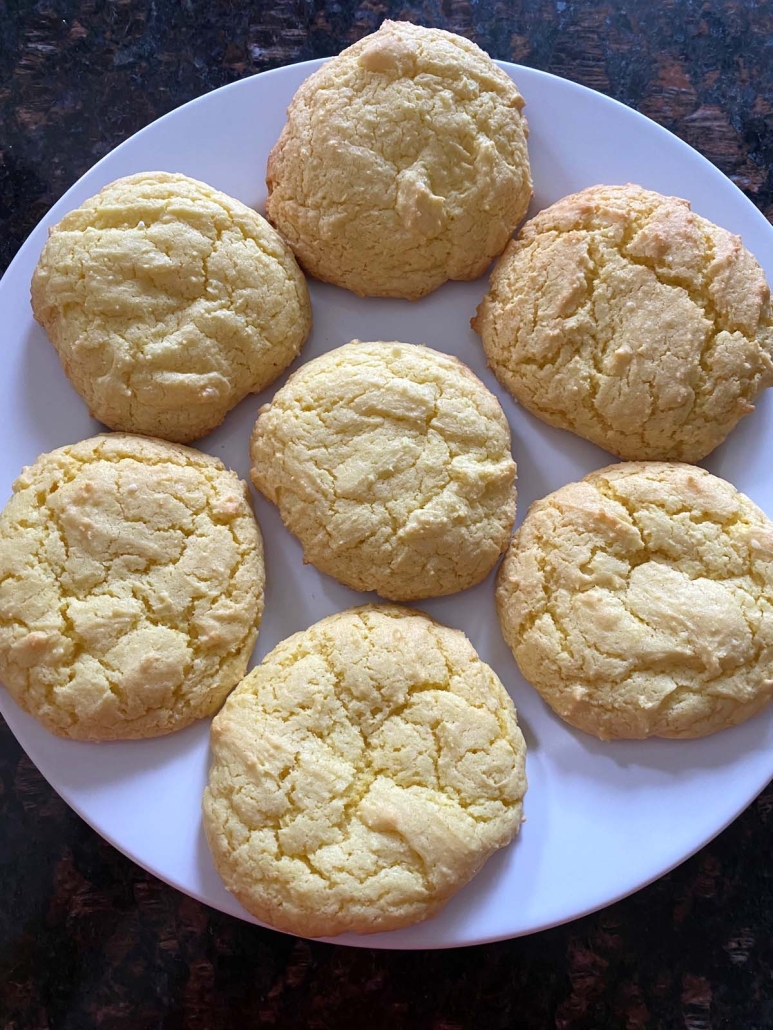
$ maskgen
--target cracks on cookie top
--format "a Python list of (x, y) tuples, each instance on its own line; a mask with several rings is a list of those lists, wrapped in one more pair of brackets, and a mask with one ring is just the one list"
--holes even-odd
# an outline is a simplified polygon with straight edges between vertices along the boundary
[[(744, 512), (744, 498), (739, 498), (734, 510), (726, 514), (711, 512), (696, 513), (689, 505), (635, 504), (614, 486), (614, 473), (608, 477), (596, 474), (592, 481), (600, 496), (621, 505), (641, 536), (643, 552), (624, 554), (606, 544), (594, 547), (579, 571), (587, 570), (596, 554), (613, 554), (626, 568), (615, 573), (625, 581), (619, 588), (588, 582), (587, 589), (593, 588), (620, 600), (628, 616), (650, 631), (652, 625), (624, 600), (631, 574), (637, 566), (654, 561), (676, 569), (693, 560), (700, 568), (696, 571), (681, 569), (691, 579), (707, 577), (722, 584), (732, 596), (751, 636), (753, 652), (741, 667), (719, 670), (675, 668), (672, 660), (664, 661), (656, 656), (637, 656), (632, 667), (621, 653), (609, 653), (583, 634), (576, 637), (581, 653), (575, 653), (564, 620), (569, 614), (560, 596), (582, 592), (583, 586), (566, 586), (561, 568), (550, 560), (550, 551), (568, 546), (555, 537), (558, 526), (572, 531), (562, 507), (554, 506), (554, 522), (543, 520), (551, 503), (544, 504), (528, 529), (529, 535), (512, 554), (500, 585), (499, 608), (505, 619), (510, 596), (520, 588), (517, 575), (518, 555), (528, 551), (536, 562), (541, 578), (541, 598), (508, 627), (508, 639), (517, 656), (527, 637), (542, 651), (546, 645), (537, 643), (531, 631), (542, 617), (548, 616), (574, 667), (567, 682), (567, 672), (553, 667), (553, 661), (546, 650), (542, 656), (549, 666), (542, 685), (550, 692), (559, 684), (569, 704), (571, 683), (594, 687), (592, 701), (582, 702), (611, 713), (618, 710), (613, 698), (598, 690), (598, 672), (584, 676), (582, 656), (593, 652), (628, 666), (616, 675), (608, 666), (603, 677), (613, 689), (628, 679), (633, 673), (649, 671), (668, 675), (679, 689), (678, 697), (713, 694), (715, 686), (729, 685), (730, 694), (719, 691), (727, 710), (744, 710), (750, 703), (743, 690), (733, 698), (732, 685), (744, 667), (754, 666), (769, 647), (760, 636), (761, 617), (773, 608), (773, 584), (755, 568), (755, 560), (749, 542), (733, 535), (734, 528), (754, 525), (754, 512)], [(646, 514), (655, 509), (674, 519), (688, 518), (694, 526), (710, 524), (719, 528), (734, 554), (742, 563), (741, 567), (723, 562), (709, 569), (701, 551), (679, 558), (654, 546), (647, 529)], [(668, 722), (677, 695), (668, 691), (653, 708)]]
[[(464, 531), (498, 538), (511, 528), (513, 483), (507, 479), (505, 464), (516, 473), (509, 449), (509, 431), (498, 405), (477, 380), (442, 361), (438, 368), (422, 350), (393, 353), (389, 346), (353, 345), (343, 356), (328, 356), (293, 378), (261, 416), (253, 440), (253, 477), (259, 488), (278, 504), (285, 524), (299, 537), (316, 565), (331, 554), (338, 560), (353, 561), (371, 544), (379, 550), (378, 565), (392, 576), (407, 550), (418, 553), (423, 567), (433, 563), (449, 574), (464, 557), (455, 545), (444, 554), (441, 538), (434, 548), (405, 536), (410, 518), (437, 505), (447, 523), (443, 537)], [(345, 519), (351, 511), (369, 512), (354, 539), (343, 537), (329, 523), (331, 513)], [(411, 410), (400, 410), (381, 390), (401, 392), (401, 383), (409, 390), (431, 388)], [(315, 501), (294, 489), (300, 466), (313, 477)], [(465, 404), (477, 407), (479, 423), (472, 436), (463, 418)], [(388, 438), (400, 454), (400, 461), (385, 461), (382, 443)], [(337, 377), (366, 375), (371, 381), (348, 388)], [(372, 457), (363, 461), (363, 440), (374, 441)], [(396, 482), (399, 497), (390, 497), (388, 484)], [(321, 509), (310, 525), (310, 504)], [(354, 460), (354, 481), (344, 481)], [(332, 574), (347, 576), (345, 568)], [(437, 461), (437, 449), (446, 455)]]
[[(771, 578), (765, 577), (758, 567), (751, 538), (745, 544), (732, 535), (734, 528), (751, 529), (754, 523), (750, 518), (752, 511), (744, 511), (747, 500), (738, 494), (734, 510), (724, 518), (709, 510), (698, 512), (688, 505), (663, 507), (653, 502), (638, 507), (629, 501), (621, 491), (615, 489), (614, 480), (600, 475), (594, 479), (594, 485), (598, 492), (622, 505), (627, 511), (633, 523), (637, 528), (647, 549), (646, 553), (655, 557), (661, 556), (665, 564), (676, 565), (683, 559), (675, 559), (672, 553), (658, 549), (651, 543), (651, 535), (646, 526), (641, 524), (641, 515), (654, 510), (659, 511), (664, 510), (669, 518), (677, 521), (685, 517), (695, 526), (706, 524), (718, 527), (737, 558), (742, 559), (742, 549), (745, 554), (743, 575), (751, 579), (758, 589), (756, 596), (757, 604), (763, 599), (765, 591), (771, 589)], [(713, 569), (711, 578), (731, 584), (741, 573), (726, 571), (724, 575), (719, 575)], [(697, 551), (691, 561), (703, 563), (703, 556)], [(631, 563), (632, 568), (641, 562)]]
[[(155, 180), (149, 175), (144, 183), (137, 183), (135, 177), (129, 178), (135, 181), (118, 180), (93, 197), (81, 207), (67, 214), (62, 222), (84, 222), (71, 228), (67, 224), (62, 231), (82, 232), (89, 229), (102, 230), (114, 229), (123, 230), (135, 229), (146, 230), (157, 224), (184, 221), (193, 229), (199, 231), (196, 223), (201, 221), (201, 211), (194, 206), (201, 197), (219, 209), (225, 224), (221, 227), (215, 227), (215, 239), (219, 239), (227, 229), (237, 229), (244, 240), (248, 238), (237, 212), (241, 207), (252, 218), (259, 218), (258, 213), (234, 200), (235, 207), (223, 202), (225, 195), (203, 183), (182, 176), (175, 181)], [(126, 212), (125, 197), (129, 197), (129, 210), (136, 213), (136, 217), (119, 221), (106, 219), (104, 224), (100, 224), (110, 200), (117, 206), (107, 208), (112, 212)], [(167, 195), (138, 196), (137, 188), (147, 184), (167, 190)], [(248, 235), (269, 257), (274, 256), (263, 238), (263, 233), (256, 232)], [(136, 205), (141, 202), (148, 205), (147, 209), (136, 210)], [(191, 203), (193, 207), (185, 207), (184, 203)], [(262, 228), (262, 222), (256, 221), (256, 225)]]
[[(187, 711), (201, 705), (200, 691), (216, 690), (218, 678), (229, 663), (244, 650), (256, 632), (253, 619), (223, 654), (202, 643), (193, 621), (200, 606), (230, 597), (235, 604), (255, 609), (259, 621), (262, 578), (256, 566), (254, 583), (236, 584), (233, 577), (243, 560), (255, 561), (249, 541), (239, 527), (249, 513), (242, 500), (232, 510), (221, 510), (216, 497), (224, 488), (240, 497), (236, 477), (212, 463), (187, 461), (196, 468), (206, 495), (200, 502), (185, 489), (174, 497), (189, 513), (190, 524), (161, 529), (165, 550), (176, 545), (176, 554), (169, 559), (138, 559), (134, 568), (121, 568), (127, 559), (125, 553), (84, 554), (72, 551), (59, 512), (47, 502), (67, 483), (75, 482), (83, 470), (105, 462), (126, 471), (131, 479), (132, 469), (141, 470), (143, 464), (179, 468), (171, 459), (147, 460), (133, 455), (103, 453), (115, 444), (96, 441), (87, 446), (79, 445), (66, 455), (49, 456), (49, 462), (24, 473), (15, 487), (17, 494), (31, 491), (36, 497), (35, 529), (10, 523), (28, 536), (32, 531), (39, 539), (35, 568), (48, 568), (45, 579), (58, 598), (56, 605), (61, 620), (60, 635), (70, 646), (51, 677), (36, 677), (46, 687), (48, 703), (55, 721), (64, 714), (71, 729), (80, 720), (55, 697), (56, 688), (72, 682), (78, 661), (84, 654), (93, 657), (101, 668), (108, 688), (121, 703), (125, 698), (120, 682), (121, 676), (109, 656), (115, 640), (103, 654), (94, 653), (90, 644), (82, 638), (69, 612), (70, 601), (113, 597), (118, 603), (131, 599), (140, 606), (123, 630), (122, 638), (143, 627), (158, 627), (187, 632), (188, 670), (173, 690), (171, 703), (178, 721)], [(235, 550), (235, 564), (225, 573), (231, 585), (225, 594), (213, 593), (194, 569), (190, 575), (200, 584), (191, 592), (184, 609), (176, 602), (171, 611), (160, 611), (150, 601), (148, 577), (156, 568), (171, 569), (184, 560), (190, 541), (208, 536), (202, 519), (229, 531)], [(69, 566), (84, 556), (95, 569), (102, 567), (101, 579), (80, 589), (69, 582)], [(120, 526), (132, 522), (143, 525), (143, 518), (132, 518), (125, 509), (120, 488), (110, 495), (121, 507)], [(142, 724), (156, 711), (151, 708), (136, 716), (118, 715), (123, 725)], [(47, 544), (52, 532), (59, 539), (60, 564)], [(205, 664), (190, 682), (188, 672), (204, 660)], [(48, 492), (40, 486), (48, 478)], [(2, 620), (8, 626), (13, 618)]]
[[(143, 399), (142, 377), (177, 375), (180, 371), (147, 351), (187, 326), (198, 334), (195, 373), (204, 376), (220, 373), (228, 387), (227, 396), (213, 394), (204, 405), (194, 406), (193, 412), (169, 399), (166, 406), (175, 409), (185, 425), (206, 421), (211, 424), (213, 403), (225, 412), (251, 390), (266, 385), (264, 367), (275, 353), (277, 370), (284, 367), (304, 342), (300, 333), (308, 309), (302, 279), (292, 261), (271, 238), (275, 231), (262, 223), (254, 211), (255, 231), (249, 234), (239, 215), (218, 198), (217, 193), (197, 186), (182, 198), (176, 195), (148, 200), (154, 213), (139, 209), (132, 224), (98, 228), (101, 197), (93, 198), (90, 206), (67, 215), (64, 228), (55, 233), (49, 246), (70, 246), (70, 265), (80, 265), (80, 303), (59, 308), (57, 316), (45, 320), (65, 364), (81, 392), (99, 414), (116, 424), (125, 424), (124, 419), (140, 418), (146, 428), (164, 422), (157, 416), (158, 405)], [(125, 296), (125, 284), (133, 280), (142, 285), (147, 299), (141, 317), (147, 332), (127, 334), (109, 311), (89, 312), (84, 258), (96, 250), (117, 247), (120, 258), (128, 256), (126, 233), (138, 232), (157, 254), (165, 255), (166, 266), (156, 272), (148, 261), (122, 270), (117, 314), (122, 303), (136, 304), (136, 298)], [(284, 304), (269, 312), (257, 284), (250, 285), (245, 306), (243, 290), (237, 303), (232, 278), (238, 262), (253, 264), (248, 250), (257, 246), (271, 278), (279, 280), (280, 290), (297, 301), (295, 317)], [(112, 355), (112, 366), (95, 377), (85, 372), (75, 354), (100, 324)], [(152, 230), (181, 221), (199, 242), (198, 272), (190, 272), (197, 261), (196, 247), (177, 252)], [(213, 237), (203, 232), (191, 206), (201, 194), (221, 211), (220, 225), (213, 220)], [(223, 246), (238, 250), (228, 274), (214, 274), (210, 264)], [(227, 348), (217, 341), (223, 327), (216, 320), (225, 313), (230, 323)], [(48, 308), (56, 312), (58, 304), (47, 287)], [(67, 221), (87, 220), (86, 227), (68, 229)], [(168, 263), (179, 266), (174, 274)], [(111, 290), (117, 284), (107, 277)], [(39, 267), (45, 267), (46, 251)]]
[[(358, 139), (364, 137), (369, 141), (369, 151), (394, 169), (396, 174), (420, 160), (423, 153), (437, 143), (439, 137), (438, 120), (453, 110), (457, 116), (465, 118), (464, 132), (457, 132), (454, 136), (469, 158), (467, 164), (472, 172), (476, 150), (470, 143), (481, 127), (495, 145), (501, 145), (501, 128), (492, 124), (499, 109), (496, 102), (505, 99), (501, 90), (481, 88), (481, 80), (471, 79), (478, 92), (463, 88), (459, 97), (460, 80), (455, 77), (444, 77), (425, 74), (418, 77), (404, 77), (376, 79), (367, 75), (355, 76), (355, 81), (346, 92), (344, 102), (349, 109), (358, 107), (363, 102), (371, 106), (374, 94), (377, 104), (383, 107), (399, 104), (407, 122), (412, 115), (426, 130), (409, 141), (404, 126), (398, 122), (390, 123), (390, 129), (399, 129), (402, 147), (387, 149), (389, 137), (379, 133), (380, 125), (374, 124), (371, 132), (365, 119), (357, 124)], [(298, 107), (305, 108), (303, 117), (311, 128), (309, 144), (314, 142), (314, 131), (320, 128), (318, 117), (320, 109), (326, 113), (331, 103), (319, 104), (318, 99), (324, 96), (337, 100), (342, 87), (335, 75), (336, 69), (334, 64), (314, 77), (314, 90), (300, 90), (288, 113), (288, 121), (282, 131), (284, 143), (290, 137)], [(520, 134), (525, 120), (518, 112), (518, 128), (508, 140), (508, 151), (521, 146)], [(422, 94), (418, 103), (414, 94), (417, 85)], [(508, 76), (508, 84), (515, 88)]]
[[(561, 428), (572, 429), (575, 421), (569, 405), (561, 402), (550, 404), (532, 388), (523, 391), (523, 369), (532, 368), (545, 379), (548, 372), (553, 379), (556, 372), (564, 371), (575, 358), (583, 356), (589, 360), (592, 373), (587, 379), (588, 390), (574, 396), (599, 432), (608, 435), (618, 432), (596, 401), (604, 377), (603, 362), (615, 331), (609, 332), (607, 341), (598, 346), (595, 337), (589, 339), (581, 327), (586, 319), (598, 325), (596, 313), (597, 292), (604, 263), (604, 250), (596, 245), (592, 236), (588, 235), (586, 256), (589, 264), (583, 271), (585, 282), (585, 296), (580, 304), (567, 313), (554, 314), (551, 319), (561, 327), (562, 340), (556, 344), (553, 355), (543, 360), (517, 352), (526, 346), (526, 340), (544, 323), (539, 314), (540, 306), (545, 302), (551, 282), (543, 276), (535, 290), (530, 291), (530, 320), (514, 337), (512, 351), (508, 344), (499, 342), (496, 348), (485, 346), (489, 361), (498, 377), (530, 410)], [(501, 340), (498, 323), (507, 317), (507, 310), (511, 302), (504, 287), (507, 280), (503, 270), (502, 276), (495, 273), (489, 297), (484, 300), (481, 310), (489, 314), (488, 331)], [(550, 230), (541, 237), (557, 239), (560, 234)], [(483, 321), (477, 331), (483, 331)], [(520, 304), (521, 312), (527, 307)], [(515, 240), (513, 246), (520, 246)]]
[[(664, 512), (670, 519), (686, 514), (695, 525), (710, 522), (726, 530), (737, 524), (750, 525), (748, 518), (744, 518), (743, 511), (744, 497), (735, 490), (735, 510), (724, 519), (708, 508), (699, 512), (688, 504), (681, 503), (676, 506), (666, 503), (666, 497), (662, 502), (650, 501), (643, 505), (636, 505), (627, 498), (625, 492), (615, 488), (615, 483), (622, 478), (615, 474), (616, 470), (613, 465), (609, 475), (603, 471), (593, 474), (593, 486), (601, 495), (613, 500), (625, 508), (633, 524), (639, 528), (645, 541), (647, 540), (646, 533), (638, 524), (641, 513), (651, 508)], [(690, 467), (689, 474), (700, 480), (709, 478), (709, 474), (699, 468)], [(659, 482), (657, 472), (650, 474), (639, 472), (638, 476), (644, 474), (653, 482)]]
[[(649, 269), (660, 283), (682, 290), (712, 328), (706, 335), (696, 361), (703, 375), (694, 386), (694, 398), (690, 409), (685, 418), (685, 422), (695, 414), (705, 422), (712, 421), (701, 411), (705, 409), (705, 401), (710, 399), (714, 393), (717, 378), (707, 359), (716, 345), (718, 337), (722, 332), (734, 333), (733, 324), (718, 310), (711, 297), (711, 290), (714, 280), (708, 277), (716, 256), (716, 243), (699, 218), (695, 217), (694, 224), (701, 234), (704, 246), (704, 270), (698, 287), (687, 276), (665, 269), (655, 260), (630, 253), (629, 246), (639, 227), (631, 228), (623, 239), (621, 250), (630, 263)], [(672, 439), (678, 435), (679, 427), (675, 426), (671, 434)], [(741, 380), (740, 369), (734, 373)]]
[[(410, 78), (362, 75), (353, 59), (347, 63), (344, 54), (343, 65), (349, 68), (348, 77), (339, 78), (340, 59), (316, 74), (299, 91), (288, 110), (288, 119), (269, 162), (268, 215), (292, 241), (300, 257), (317, 277), (345, 282), (357, 292), (421, 296), (449, 277), (469, 278), (469, 255), (463, 260), (461, 251), (485, 249), (489, 260), (503, 248), (507, 232), (495, 250), (487, 238), (485, 220), (466, 220), (459, 210), (469, 206), (468, 195), (485, 176), (475, 175), (477, 151), (474, 141), (483, 136), (508, 169), (507, 188), (500, 182), (514, 227), (530, 190), (525, 140), (526, 122), (520, 115), (509, 119), (497, 118), (498, 108), (509, 104), (496, 88), (480, 90), (463, 89), (450, 106), (445, 101), (462, 82), (426, 75)], [(385, 181), (366, 203), (358, 204), (355, 190), (345, 190), (346, 203), (339, 203), (331, 186), (340, 165), (319, 151), (330, 142), (328, 130), (334, 113), (343, 119), (344, 131), (335, 123), (349, 154), (353, 153), (352, 135), (361, 144), (369, 163), (378, 165)], [(398, 209), (398, 181), (401, 174), (410, 168), (422, 168), (431, 195), (441, 200), (444, 228), (428, 237), (405, 224)], [(362, 237), (363, 227), (373, 223), (383, 237), (385, 218), (391, 225), (385, 250), (384, 239), (379, 240), (378, 262), (372, 268), (352, 261), (351, 254)], [(357, 118), (351, 113), (370, 101), (396, 113), (383, 132), (383, 122), (371, 126), (366, 117)], [(319, 232), (332, 209), (336, 212), (335, 232)], [(448, 127), (448, 106), (456, 112), (456, 123)], [(302, 142), (302, 168), (293, 160)], [(435, 150), (446, 148), (445, 160), (437, 161)], [(439, 165), (444, 171), (443, 181), (436, 181)], [(317, 241), (325, 236), (324, 255)]]
[[(595, 274), (598, 278), (607, 265), (609, 255), (629, 266), (646, 269), (662, 287), (679, 291), (712, 329), (705, 333), (700, 351), (696, 356), (696, 373), (689, 410), (683, 411), (671, 424), (665, 411), (655, 439), (647, 441), (647, 428), (642, 421), (640, 449), (685, 447), (685, 457), (694, 457), (700, 433), (711, 432), (717, 443), (740, 417), (739, 400), (750, 402), (765, 384), (763, 370), (757, 367), (735, 373), (715, 370), (710, 358), (722, 333), (742, 332), (743, 336), (759, 350), (764, 344), (736, 326), (731, 316), (721, 313), (712, 298), (711, 289), (720, 271), (716, 266), (716, 243), (710, 227), (700, 216), (690, 214), (690, 227), (700, 234), (703, 247), (702, 276), (697, 284), (686, 274), (672, 270), (653, 257), (630, 253), (630, 244), (658, 212), (660, 206), (637, 201), (639, 207), (625, 212), (625, 225), (607, 225), (601, 216), (580, 218), (569, 224), (551, 221), (551, 208), (536, 217), (509, 252), (517, 267), (528, 255), (564, 234), (583, 235), (597, 252)], [(623, 426), (611, 426), (595, 401), (604, 373), (602, 363), (624, 320), (624, 313), (612, 311), (611, 338), (605, 343), (593, 335), (559, 351), (557, 360), (562, 364), (582, 353), (594, 369), (589, 381), (594, 391), (590, 425), (583, 425), (571, 411), (571, 404), (559, 411), (552, 411), (541, 400), (542, 387), (532, 386), (519, 370), (531, 365), (543, 373), (551, 363), (532, 359), (524, 361), (498, 339), (497, 322), (507, 318), (507, 309), (512, 302), (505, 266), (501, 267), (499, 276), (495, 274), (489, 299), (481, 310), (484, 317), (478, 328), (491, 338), (486, 349), (493, 366), (507, 372), (508, 385), (528, 403), (529, 408), (564, 427), (586, 432), (599, 444), (631, 453), (629, 443), (620, 436)], [(706, 409), (716, 397), (716, 385), (736, 378), (741, 383), (738, 393), (733, 390), (717, 423), (717, 413)], [(534, 308), (529, 335), (539, 323), (536, 312), (539, 295), (532, 296)], [(588, 409), (587, 398), (581, 398), (584, 410)]]
[[(383, 733), (384, 727), (395, 719), (400, 719), (412, 710), (416, 696), (431, 692), (444, 692), (452, 689), (451, 678), (459, 673), (450, 663), (441, 638), (436, 632), (432, 633), (446, 668), (448, 679), (413, 683), (398, 703), (388, 708), (383, 719), (365, 736), (359, 717), (349, 712), (348, 705), (357, 703), (345, 687), (343, 671), (333, 659), (336, 645), (320, 627), (306, 632), (299, 644), (301, 649), (286, 647), (277, 657), (279, 666), (288, 676), (301, 654), (319, 656), (324, 663), (325, 674), (332, 677), (332, 691), (337, 719), (341, 719), (358, 736), (360, 743), (357, 755), (349, 754), (345, 760), (356, 770), (341, 804), (328, 812), (334, 813), (339, 845), (343, 847), (344, 863), (340, 869), (362, 885), (380, 874), (384, 866), (377, 860), (373, 870), (359, 877), (356, 870), (347, 868), (345, 860), (345, 844), (353, 823), (358, 823), (357, 809), (377, 779), (382, 776), (391, 779), (388, 756), (400, 750), (392, 748), (388, 742), (385, 758), (381, 762), (374, 760), (374, 753), (367, 743), (367, 735)], [(240, 776), (238, 766), (231, 766), (229, 749), (215, 742), (215, 762), (210, 782), (210, 794), (217, 800), (226, 800), (230, 812), (234, 811), (232, 782)], [(478, 825), (471, 808), (451, 785), (444, 782), (437, 762), (443, 746), (436, 735), (436, 726), (429, 726), (434, 742), (434, 753), (430, 756), (435, 770), (435, 784), (418, 784), (408, 785), (439, 792), (438, 803), (451, 803), (467, 810)], [(301, 812), (293, 803), (284, 815), (256, 823), (245, 823), (238, 817), (248, 833), (271, 831), (280, 855), (295, 859), (298, 855), (284, 853), (278, 834), (293, 823)], [(304, 735), (313, 729), (303, 724), (301, 739), (294, 739), (295, 755), (286, 762), (280, 781), (285, 785), (284, 797), (291, 801), (291, 793), (287, 789), (287, 778), (298, 765), (298, 756), (302, 753)], [(319, 845), (325, 857), (315, 859), (317, 851), (304, 855), (304, 864), (326, 880), (330, 876), (324, 868), (325, 863), (329, 864), (329, 841)], [(410, 868), (420, 875), (426, 892), (433, 893), (432, 870), (428, 869), (422, 856), (410, 849), (415, 856)], [(359, 624), (363, 642), (371, 638), (372, 619), (369, 612), (351, 613)], [(263, 686), (274, 694), (271, 710), (285, 722), (297, 719), (292, 713), (279, 714), (274, 705), (276, 676), (267, 679)], [(316, 737), (322, 747), (335, 753), (332, 729)], [(393, 831), (376, 831), (383, 836), (394, 836), (403, 852), (411, 845), (403, 835)], [(383, 615), (404, 618), (405, 614), (382, 609)], [(502, 801), (503, 808), (520, 806), (520, 798), (508, 804)], [(369, 669), (368, 675), (374, 683), (378, 683), (377, 673)], [(227, 777), (221, 775), (221, 762), (230, 769)], [(242, 786), (254, 789), (250, 779)], [(239, 703), (243, 690), (231, 703)]]

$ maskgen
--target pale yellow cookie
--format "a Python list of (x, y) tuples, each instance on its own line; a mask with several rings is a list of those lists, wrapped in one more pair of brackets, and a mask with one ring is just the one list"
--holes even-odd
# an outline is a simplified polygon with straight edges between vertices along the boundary
[(527, 409), (551, 424), (572, 431), (623, 458), (698, 461), (721, 443), (765, 387), (773, 384), (773, 330), (768, 287), (762, 270), (738, 238), (692, 212), (687, 201), (628, 186), (597, 186), (560, 200), (529, 221), (499, 260), (473, 326), (481, 335), (489, 363), (500, 380)]
[(356, 590), (374, 590), (390, 600), (412, 600), (448, 594), (467, 588), (486, 577), (507, 545), (515, 516), (515, 464), (511, 456), (509, 425), (495, 396), (459, 360), (416, 344), (354, 341), (303, 365), (260, 413), (251, 440), (252, 478), (258, 489), (279, 508), (283, 523), (302, 541), (304, 560)]
[(0, 516), (0, 679), (17, 703), (57, 735), (89, 740), (150, 737), (171, 732), (217, 710), (229, 691), (244, 676), (263, 611), (264, 574), (262, 542), (244, 484), (218, 460), (191, 449), (148, 438), (115, 434), (93, 438), (42, 456), (15, 481), (14, 494)]
[(305, 80), (288, 109), (287, 122), (268, 160), (266, 212), (309, 273), (365, 296), (420, 298), (446, 281), (476, 279), (503, 248), (528, 207), (532, 191), (522, 98), (512, 80), (475, 44), (450, 32), (386, 20), (377, 32), (360, 40)]
[(187, 443), (210, 432), (241, 399), (269, 385), (297, 355), (310, 330), (311, 312), (305, 280), (289, 248), (270, 225), (252, 209), (205, 184), (176, 173), (150, 172), (119, 179), (70, 213), (52, 229), (32, 280), (32, 305), (35, 318), (46, 329), (67, 374), (95, 417), (111, 428)]
[(601, 738), (702, 737), (759, 714), (773, 696), (773, 524), (753, 503), (730, 484), (693, 465), (663, 463), (625, 463), (610, 466), (562, 488), (532, 506), (500, 568), (496, 597), (501, 628), (522, 672), (552, 708), (569, 723)]
[(237, 687), (211, 726), (213, 760), (203, 802), (204, 826), (215, 864), (227, 887), (253, 915), (277, 928), (305, 936), (331, 936), (347, 931), (368, 933), (395, 929), (428, 918), (473, 877), (493, 851), (509, 843), (520, 828), (525, 787), (525, 745), (512, 702), (493, 670), (481, 660), (463, 633), (440, 625), (422, 612), (393, 606), (365, 606), (333, 615), (280, 643)]

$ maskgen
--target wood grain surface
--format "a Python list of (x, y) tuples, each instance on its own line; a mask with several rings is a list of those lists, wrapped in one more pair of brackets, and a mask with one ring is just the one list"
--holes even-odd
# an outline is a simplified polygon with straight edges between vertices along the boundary
[[(679, 869), (633, 897), (569, 926), (511, 942), (448, 952), (395, 953), (359, 951), (292, 939), (213, 912), (153, 879), (97, 837), (59, 800), (0, 723), (0, 1030), (212, 1030), (257, 1027), (321, 1030), (419, 1030), (607, 1030), (770, 1030), (773, 1026), (773, 792), (769, 789), (720, 837)], [(631, 105), (678, 134), (727, 173), (769, 218), (773, 216), (773, 4), (768, 0), (430, 0), (412, 5), (372, 0), (257, 0), (0, 0), (0, 270), (48, 208), (95, 161), (152, 119), (213, 88), (271, 67), (334, 53), (392, 16), (444, 27), (471, 37), (494, 56), (534, 66), (586, 84)]]

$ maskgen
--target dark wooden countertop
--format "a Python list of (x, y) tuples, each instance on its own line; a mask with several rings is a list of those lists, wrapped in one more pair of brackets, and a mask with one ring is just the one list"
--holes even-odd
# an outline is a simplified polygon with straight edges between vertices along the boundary
[[(29, 762), (4, 724), (0, 724), (0, 1030), (204, 1030), (240, 1027), (474, 1030), (645, 1030), (770, 1030), (773, 1024), (773, 790), (769, 789), (720, 837), (679, 869), (633, 897), (571, 925), (515, 941), (449, 952), (392, 953), (349, 949), (293, 939), (215, 913), (158, 882), (102, 841), (68, 809)], [(271, 67), (334, 53), (389, 17), (406, 18), (468, 34), (491, 53), (584, 83), (631, 105), (678, 134), (728, 174), (770, 219), (773, 215), (773, 4), (768, 0), (430, 0), (402, 5), (381, 0), (208, 0), (0, 0), (0, 269), (4, 268), (46, 209), (99, 158), (152, 119), (213, 88)]]

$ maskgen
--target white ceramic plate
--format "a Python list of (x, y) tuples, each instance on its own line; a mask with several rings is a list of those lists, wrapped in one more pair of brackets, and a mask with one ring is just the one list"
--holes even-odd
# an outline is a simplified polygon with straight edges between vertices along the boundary
[[(773, 710), (742, 726), (696, 742), (657, 741), (603, 744), (562, 724), (523, 680), (497, 629), (492, 578), (469, 592), (423, 604), (434, 617), (467, 633), (483, 658), (494, 667), (514, 698), (528, 743), (527, 821), (516, 843), (493, 857), (476, 879), (434, 919), (410, 929), (366, 937), (342, 936), (338, 943), (381, 948), (429, 948), (465, 945), (525, 934), (575, 918), (626, 895), (672, 868), (726, 826), (773, 777)], [(188, 173), (260, 209), (265, 198), (264, 173), (268, 153), (282, 127), (286, 105), (317, 62), (272, 71), (215, 91), (158, 120), (103, 159), (70, 190), (32, 233), (0, 284), (0, 309), (5, 347), (0, 404), (5, 419), (0, 457), (0, 501), (4, 501), (20, 468), (44, 452), (101, 431), (62, 373), (56, 355), (29, 312), (29, 284), (48, 226), (119, 175), (158, 169)], [(208, 764), (208, 722), (158, 740), (97, 745), (61, 740), (43, 730), (0, 690), (0, 709), (29, 756), (64, 799), (107, 840), (154, 874), (192, 896), (241, 918), (250, 918), (223, 887), (212, 865), (201, 827), (200, 802)], [(505, 64), (526, 97), (536, 210), (592, 183), (633, 183), (688, 198), (699, 213), (741, 235), (773, 279), (773, 229), (732, 183), (696, 152), (648, 119), (588, 89), (537, 71)], [(487, 371), (481, 347), (468, 322), (487, 286), (484, 280), (448, 284), (420, 302), (361, 299), (331, 286), (311, 283), (315, 327), (302, 355), (304, 361), (356, 337), (422, 343), (459, 356), (499, 395), (513, 430), (513, 451), (519, 467), (519, 521), (533, 500), (611, 461), (607, 453), (564, 432), (547, 427), (520, 409)], [(275, 508), (256, 496), (256, 510), (267, 544), (268, 603), (254, 658), (258, 660), (281, 639), (323, 617), (368, 599), (302, 565), (300, 546), (283, 528)], [(768, 396), (707, 464), (773, 515), (773, 407)], [(274, 389), (243, 402), (201, 446), (247, 478), (249, 433), (257, 410)]]

